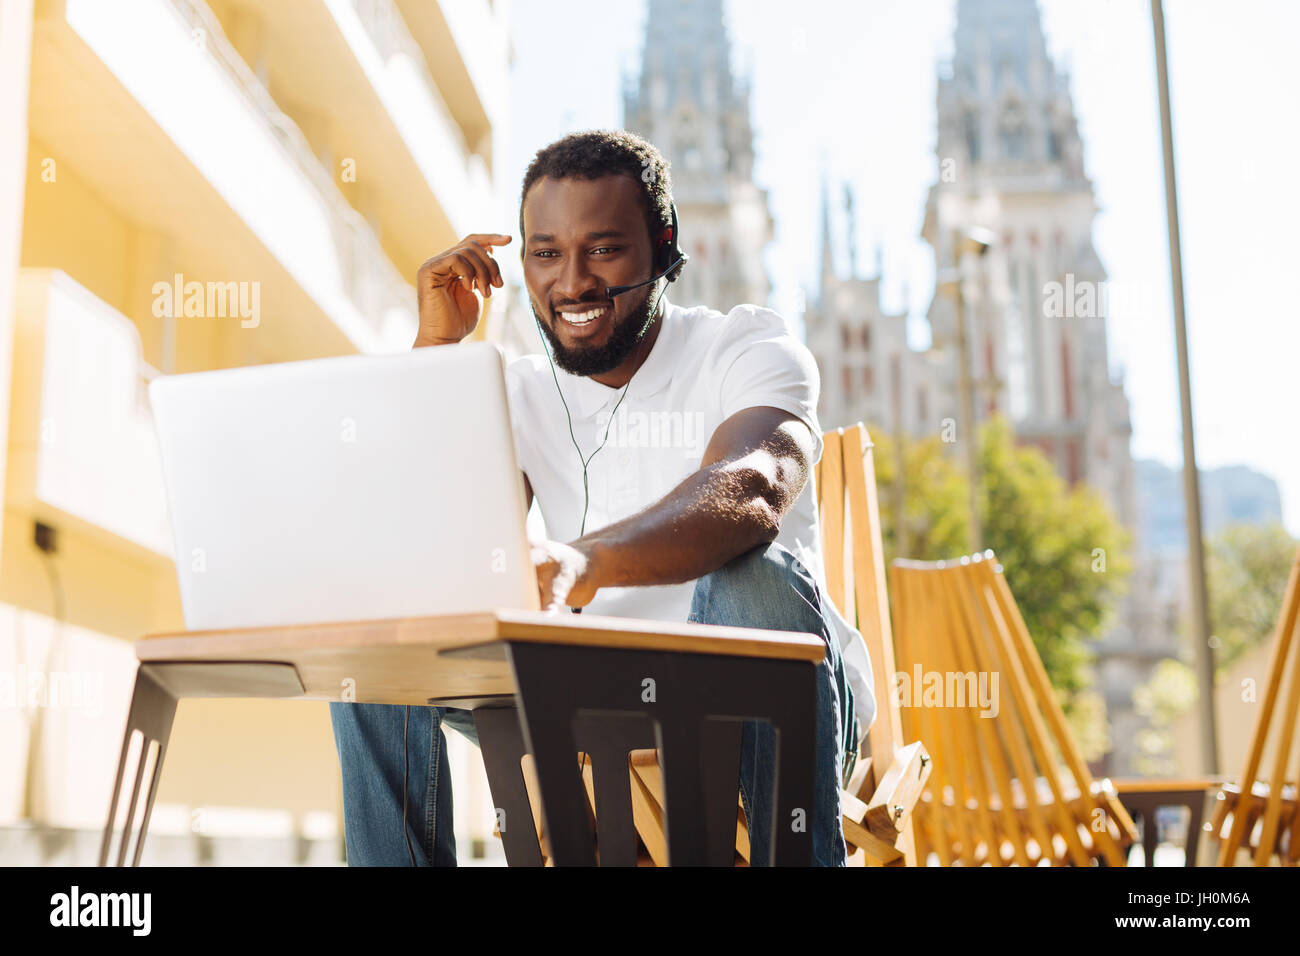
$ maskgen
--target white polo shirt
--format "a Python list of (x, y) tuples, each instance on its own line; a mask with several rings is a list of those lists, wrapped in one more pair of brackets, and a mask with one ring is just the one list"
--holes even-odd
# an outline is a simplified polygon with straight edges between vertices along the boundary
[[(663, 326), (647, 359), (635, 373), (620, 404), (622, 390), (555, 368), (555, 379), (546, 355), (526, 355), (509, 364), (506, 378), (518, 465), (528, 477), (552, 540), (568, 542), (580, 537), (584, 500), (582, 465), (570, 435), (565, 402), (582, 457), (592, 456), (608, 432), (608, 440), (588, 463), (587, 533), (626, 518), (659, 500), (700, 467), (702, 456), (716, 427), (744, 408), (770, 406), (789, 412), (808, 424), (816, 444), (812, 462), (821, 459), (822, 441), (816, 410), (821, 382), (812, 353), (792, 335), (779, 313), (754, 305), (740, 305), (725, 314), (704, 306), (681, 308), (664, 299)], [(672, 586), (601, 588), (586, 610), (591, 614), (685, 622), (689, 615), (695, 584), (689, 582)], [(826, 591), (812, 476), (784, 518), (776, 541), (795, 554)], [(827, 598), (855, 701), (860, 736), (864, 736), (875, 714), (870, 661), (861, 635), (845, 621)], [(565, 401), (557, 394), (556, 377)]]

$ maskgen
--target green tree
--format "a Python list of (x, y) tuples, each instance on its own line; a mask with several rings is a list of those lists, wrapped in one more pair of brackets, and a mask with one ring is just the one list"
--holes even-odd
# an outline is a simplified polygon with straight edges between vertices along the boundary
[(1216, 671), (1221, 675), (1246, 653), (1273, 636), (1283, 600), (1289, 573), (1296, 554), (1297, 542), (1280, 524), (1234, 524), (1225, 527), (1211, 537), (1206, 546), (1207, 595), (1212, 633), (1216, 649)]
[[(1216, 655), (1216, 678), (1221, 678), (1245, 653), (1272, 639), (1298, 542), (1279, 524), (1234, 524), (1224, 527), (1206, 541), (1207, 597)], [(1166, 659), (1159, 663), (1149, 681), (1135, 690), (1134, 697), (1138, 713), (1148, 718), (1151, 726), (1139, 734), (1139, 772), (1162, 776), (1172, 772), (1173, 722), (1196, 702), (1198, 691), (1194, 669), (1182, 660)], [(1182, 622), (1184, 637), (1192, 632), (1189, 619)]]
[[(1071, 717), (1077, 704), (1105, 726), (1096, 701), (1081, 698), (1088, 685), (1088, 639), (1098, 636), (1129, 569), (1128, 536), (1094, 491), (1083, 485), (1068, 487), (1038, 448), (1017, 445), (1005, 420), (994, 419), (981, 430), (980, 477), (984, 546), (995, 551), (1051, 681)], [(901, 557), (929, 560), (956, 557), (967, 550), (968, 530), (966, 475), (949, 447), (936, 438), (903, 441), (902, 526), (897, 508), (898, 452), (894, 439), (873, 435), (886, 560)], [(1095, 727), (1089, 729), (1093, 740), (1105, 739)]]
[(1166, 776), (1178, 772), (1172, 757), (1174, 743), (1172, 727), (1176, 719), (1194, 703), (1197, 697), (1197, 684), (1194, 672), (1183, 662), (1166, 657), (1157, 664), (1148, 682), (1135, 688), (1133, 696), (1136, 712), (1147, 719), (1150, 726), (1138, 732), (1136, 767), (1139, 772), (1148, 776)]
[(1085, 642), (1099, 636), (1130, 569), (1128, 535), (1093, 489), (1081, 484), (1069, 487), (1038, 448), (1016, 445), (1005, 420), (995, 418), (984, 430), (981, 443), (982, 496), (985, 546), (995, 551), (1054, 687), (1071, 698), (1086, 686), (1085, 669), (1091, 657)]

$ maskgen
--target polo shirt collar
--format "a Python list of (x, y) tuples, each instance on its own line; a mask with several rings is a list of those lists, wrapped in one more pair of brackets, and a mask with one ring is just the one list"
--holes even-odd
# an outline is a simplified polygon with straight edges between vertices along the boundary
[[(664, 293), (662, 326), (649, 355), (633, 376), (628, 387), (629, 395), (638, 399), (653, 395), (667, 386), (672, 378), (673, 363), (672, 357), (680, 331), (680, 318), (682, 310), (670, 303)], [(623, 392), (623, 388), (612, 388), (585, 376), (576, 376), (557, 368), (558, 380), (574, 417), (591, 418), (603, 410), (611, 411)]]

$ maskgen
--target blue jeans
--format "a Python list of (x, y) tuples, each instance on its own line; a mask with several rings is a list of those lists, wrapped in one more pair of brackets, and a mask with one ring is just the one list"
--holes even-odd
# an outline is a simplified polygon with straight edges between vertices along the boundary
[[(330, 703), (331, 719), (342, 771), (347, 858), (350, 865), (409, 865), (407, 837), (417, 865), (456, 865), (451, 784), (443, 725), (450, 725), (477, 745), (472, 715), (468, 711), (432, 706), (410, 706), (405, 755), (409, 762), (405, 836), (402, 829), (403, 733), (408, 707), (376, 704)], [(776, 544), (745, 553), (695, 583), (690, 622), (818, 633), (827, 644), (827, 657), (816, 667), (817, 709), (814, 806), (810, 825), (814, 865), (844, 866), (847, 852), (841, 824), (840, 789), (856, 756), (853, 704), (836, 638), (815, 579), (790, 551)], [(769, 849), (775, 761), (775, 732), (767, 723), (748, 721), (743, 726), (740, 777), (741, 797), (750, 826), (751, 860), (766, 860)]]

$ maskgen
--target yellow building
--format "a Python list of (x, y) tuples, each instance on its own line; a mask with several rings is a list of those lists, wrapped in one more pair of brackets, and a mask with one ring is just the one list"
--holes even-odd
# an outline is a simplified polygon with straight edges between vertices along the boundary
[[(341, 354), (407, 350), (415, 334), (414, 278), (420, 262), (486, 223), (513, 221), (512, 183), (503, 182), (510, 51), (505, 0), (3, 0), (0, 9), (0, 413), (4, 507), (0, 525), (0, 863), (93, 863), (108, 804), (134, 671), (133, 641), (144, 634), (183, 629), (167, 509), (145, 384), (156, 375)], [(143, 862), (338, 863), (341, 858), (341, 800), (338, 767), (325, 703), (217, 700), (180, 703)], [(456, 738), (457, 809), (463, 856), (490, 831), (490, 809), (479, 763)], [(38, 524), (54, 529), (52, 546), (38, 547)]]

